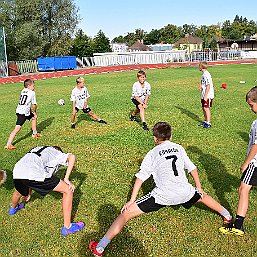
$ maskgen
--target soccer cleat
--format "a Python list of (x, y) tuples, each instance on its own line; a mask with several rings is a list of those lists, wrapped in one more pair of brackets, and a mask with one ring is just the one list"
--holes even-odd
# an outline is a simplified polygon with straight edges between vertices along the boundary
[(71, 124), (71, 128), (74, 129), (75, 129), (75, 124)]
[(205, 123), (202, 127), (206, 129), (211, 128), (211, 124), (207, 123)]
[(222, 217), (224, 225), (225, 224), (230, 224), (232, 221), (233, 220), (232, 217), (229, 219), (228, 219), (224, 217)]
[(62, 235), (65, 236), (70, 235), (68, 234), (73, 234), (83, 229), (85, 225), (83, 222), (78, 222), (76, 223), (71, 223), (71, 224), (70, 228), (65, 228), (63, 225), (61, 232)]
[(24, 208), (26, 206), (22, 203), (18, 203), (16, 207), (15, 208), (11, 207), (9, 208), (8, 213), (10, 215), (14, 215), (20, 210)]
[(204, 121), (201, 123), (197, 125), (203, 127), (204, 126), (206, 122)]
[(139, 121), (136, 116), (131, 115), (130, 118), (131, 121), (139, 122)]
[(149, 129), (146, 123), (144, 121), (142, 127), (142, 128), (147, 131), (149, 131)]
[(100, 123), (107, 124), (107, 122), (101, 119), (98, 121)]
[(94, 256), (98, 257), (96, 256), (102, 256), (104, 252), (101, 253), (97, 251), (96, 246), (97, 248), (98, 242), (94, 241), (91, 241), (89, 244), (89, 250), (91, 250), (94, 255)]
[(244, 230), (242, 229), (238, 229), (232, 226), (228, 226), (226, 227), (220, 227), (219, 230), (221, 233), (226, 234), (232, 234), (240, 236), (243, 236), (244, 234)]
[(7, 144), (4, 148), (6, 150), (16, 150), (16, 147), (11, 144)]
[(39, 133), (35, 133), (37, 134), (33, 134), (32, 137), (33, 138), (42, 137), (43, 135)]

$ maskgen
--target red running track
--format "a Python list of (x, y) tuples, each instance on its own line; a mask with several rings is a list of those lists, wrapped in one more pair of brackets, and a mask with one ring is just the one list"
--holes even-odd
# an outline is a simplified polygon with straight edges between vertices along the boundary
[[(54, 78), (74, 76), (79, 76), (91, 74), (107, 73), (112, 72), (117, 72), (133, 70), (148, 69), (159, 69), (161, 68), (172, 67), (176, 68), (186, 66), (198, 66), (199, 62), (184, 62), (182, 63), (178, 63), (156, 64), (149, 64), (127, 65), (112, 66), (100, 67), (91, 67), (72, 70), (57, 71), (47, 72), (42, 72), (30, 74), (16, 76), (12, 76), (0, 78), (0, 84), (6, 84), (10, 83), (23, 82), (25, 79), (30, 78), (34, 80), (39, 80), (43, 79)], [(257, 59), (253, 59), (249, 60), (245, 60), (217, 61), (209, 62), (209, 65), (214, 65), (237, 64), (248, 64), (257, 63)]]

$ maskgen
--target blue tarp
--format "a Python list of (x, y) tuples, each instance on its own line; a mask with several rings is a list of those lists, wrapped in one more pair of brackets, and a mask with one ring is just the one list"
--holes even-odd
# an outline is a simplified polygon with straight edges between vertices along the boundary
[(37, 58), (38, 67), (38, 71), (51, 71), (60, 70), (75, 69), (76, 67), (76, 56), (57, 56), (53, 57), (41, 57)]

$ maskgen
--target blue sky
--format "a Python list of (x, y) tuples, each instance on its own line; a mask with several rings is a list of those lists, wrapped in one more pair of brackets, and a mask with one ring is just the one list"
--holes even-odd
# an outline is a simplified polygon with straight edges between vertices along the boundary
[(119, 35), (125, 36), (129, 32), (135, 32), (136, 29), (140, 28), (149, 33), (153, 29), (159, 29), (169, 24), (180, 26), (184, 24), (193, 24), (198, 26), (203, 25), (208, 25), (221, 23), (227, 20), (233, 21), (236, 15), (245, 17), (249, 20), (253, 20), (257, 23), (257, 0), (251, 0), (246, 1), (238, 0), (214, 0), (210, 1), (184, 0), (180, 1), (164, 0), (131, 0), (127, 1), (121, 0), (74, 0), (75, 4), (79, 7), (79, 13), (81, 20), (78, 27), (82, 29), (87, 36), (94, 37), (100, 29), (101, 29), (110, 40)]

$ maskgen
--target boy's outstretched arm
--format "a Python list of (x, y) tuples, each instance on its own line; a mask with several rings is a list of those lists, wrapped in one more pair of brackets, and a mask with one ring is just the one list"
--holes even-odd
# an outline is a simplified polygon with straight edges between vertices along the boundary
[(68, 157), (68, 161), (67, 159), (68, 165), (64, 179), (64, 182), (69, 185), (70, 190), (74, 191), (75, 187), (69, 180), (69, 177), (71, 173), (74, 166), (76, 160), (76, 156), (73, 154), (69, 154)]
[(204, 191), (202, 190), (200, 181), (197, 169), (194, 169), (194, 170), (190, 172), (190, 173), (194, 180), (196, 188), (198, 189), (200, 193), (204, 194)]
[(257, 144), (253, 144), (250, 151), (245, 160), (243, 164), (241, 165), (240, 170), (241, 172), (245, 171), (247, 167), (251, 161), (257, 153)]
[(133, 189), (130, 200), (128, 200), (130, 201), (126, 203), (121, 210), (122, 213), (124, 210), (129, 211), (129, 207), (131, 204), (135, 202), (137, 196), (143, 182), (141, 179), (137, 178), (136, 177), (136, 181), (135, 181)]

